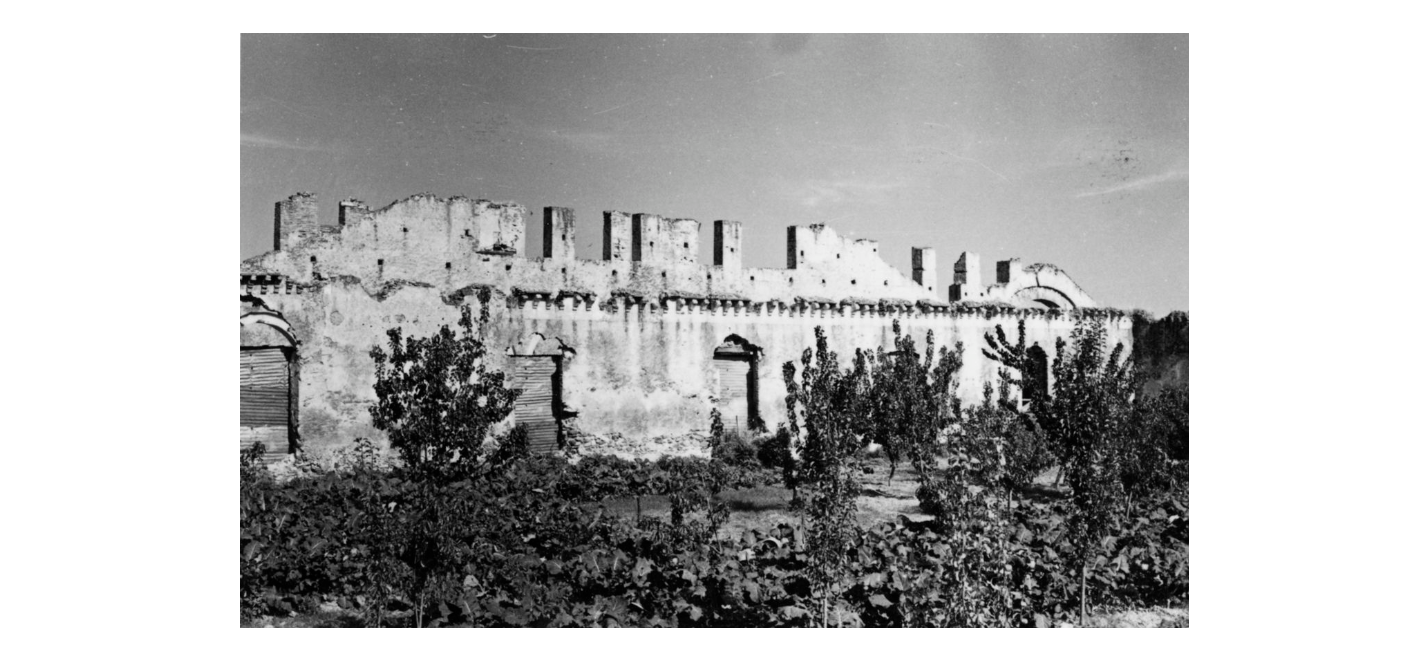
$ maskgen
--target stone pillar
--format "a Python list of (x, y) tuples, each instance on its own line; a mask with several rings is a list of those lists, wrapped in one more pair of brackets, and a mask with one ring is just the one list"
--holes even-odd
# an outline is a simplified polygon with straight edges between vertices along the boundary
[(542, 257), (557, 262), (566, 262), (573, 261), (575, 257), (574, 243), (575, 215), (573, 209), (557, 207), (545, 207), (543, 217), (543, 241)]
[(974, 297), (981, 292), (981, 281), (980, 258), (977, 253), (963, 252), (955, 263), (953, 284), (949, 289), (949, 301), (953, 302)]
[(728, 273), (738, 273), (741, 269), (742, 223), (717, 219), (714, 223), (714, 265), (721, 267)]
[(658, 261), (663, 241), (660, 234), (663, 227), (662, 218), (655, 214), (637, 213), (632, 216), (631, 228), (632, 258), (634, 262), (652, 263)]
[(603, 259), (607, 261), (618, 261), (627, 262), (632, 259), (631, 240), (632, 235), (630, 214), (614, 211), (605, 211), (604, 215), (603, 242)]
[(913, 279), (926, 290), (935, 294), (937, 287), (936, 257), (934, 248), (929, 247), (912, 247)]
[(289, 249), (302, 242), (308, 236), (318, 233), (318, 212), (316, 196), (311, 193), (299, 192), (280, 202), (275, 204), (274, 239), (274, 249), (279, 250)]
[(663, 219), (660, 232), (666, 243), (660, 255), (660, 260), (669, 263), (684, 263), (695, 264), (699, 263), (699, 248), (700, 224), (697, 220), (686, 218), (682, 219)]
[(1017, 258), (1006, 260), (998, 261), (996, 266), (997, 270), (997, 283), (1002, 284), (1010, 283), (1012, 277), (1017, 273), (1021, 271), (1021, 260)]
[(349, 198), (339, 202), (338, 215), (338, 225), (344, 227), (350, 223), (359, 221), (365, 216), (370, 213), (370, 209), (362, 202), (353, 198)]
[(787, 231), (786, 247), (787, 255), (787, 269), (796, 269), (805, 262), (807, 258), (805, 251), (814, 248), (814, 238), (812, 228), (804, 226), (788, 226)]

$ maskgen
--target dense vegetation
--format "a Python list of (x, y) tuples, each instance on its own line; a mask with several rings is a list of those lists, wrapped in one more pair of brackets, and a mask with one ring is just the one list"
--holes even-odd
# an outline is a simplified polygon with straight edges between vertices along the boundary
[[(1016, 397), (1025, 368), (1025, 343), (989, 336), (987, 351), (1006, 366), (1000, 388), (987, 387), (979, 405), (965, 407), (953, 395), (963, 347), (921, 352), (898, 330), (894, 351), (859, 352), (846, 370), (828, 349), (821, 330), (798, 364), (784, 365), (790, 424), (752, 442), (726, 434), (717, 413), (711, 415), (710, 458), (666, 457), (658, 461), (525, 455), (521, 431), (493, 432), (509, 399), (499, 380), (460, 365), (483, 349), (468, 312), (459, 335), (444, 329), (433, 338), (402, 341), (396, 333), (379, 374), (374, 418), (405, 435), (392, 442), (404, 460), (391, 469), (380, 464), (373, 445), (361, 440), (334, 466), (279, 483), (250, 451), (241, 468), (241, 597), (243, 617), (312, 611), (332, 600), (368, 625), (469, 626), (1031, 626), (1072, 619), (1088, 605), (1144, 606), (1188, 599), (1188, 392), (1168, 392), (1145, 402), (1129, 395), (1135, 377), (1116, 349), (1100, 345), (1096, 327), (1085, 325), (1057, 349), (1051, 389), (1024, 405)], [(864, 446), (875, 439), (887, 451), (889, 471), (905, 460), (916, 475), (927, 522), (897, 521), (860, 529), (854, 518)], [(718, 534), (728, 515), (721, 492), (782, 481), (795, 489), (805, 521), (732, 536)], [(615, 516), (603, 505), (615, 498), (668, 497), (669, 518)], [(1050, 466), (1065, 473), (1065, 487), (1033, 483)], [(443, 392), (440, 406), (411, 397), (413, 392)]]

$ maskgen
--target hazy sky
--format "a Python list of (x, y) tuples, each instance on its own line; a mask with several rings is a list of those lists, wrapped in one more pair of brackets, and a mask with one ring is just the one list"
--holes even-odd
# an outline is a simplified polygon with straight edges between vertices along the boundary
[(942, 295), (962, 250), (981, 254), (984, 282), (992, 282), (996, 259), (1056, 263), (1103, 305), (1163, 313), (1189, 307), (1188, 36), (1121, 36), (719, 35), (476, 35), (464, 36), (247, 35), (241, 42), (241, 257), (271, 250), (273, 203), (299, 190), (318, 194), (323, 223), (336, 223), (336, 202), (350, 195), (376, 208), (420, 191), (519, 202), (529, 209), (527, 254), (538, 254), (540, 207), (551, 205), (576, 209), (578, 257), (600, 259), (601, 211), (647, 212), (701, 220), (704, 261), (711, 264), (713, 220), (743, 221), (746, 266), (783, 268), (786, 225), (826, 222), (843, 235), (876, 239), (889, 263), (910, 275), (910, 246), (932, 246), (938, 254)]

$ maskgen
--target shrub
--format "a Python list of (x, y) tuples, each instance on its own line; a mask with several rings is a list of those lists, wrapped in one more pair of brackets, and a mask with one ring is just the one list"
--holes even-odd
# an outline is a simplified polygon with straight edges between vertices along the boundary
[(961, 403), (956, 394), (956, 377), (962, 365), (962, 345), (959, 341), (952, 351), (945, 347), (934, 353), (934, 334), (927, 332), (925, 350), (920, 360), (912, 335), (903, 335), (898, 320), (893, 320), (894, 349), (886, 354), (880, 346), (872, 353), (861, 352), (859, 359), (868, 359), (866, 367), (855, 366), (855, 371), (866, 373), (867, 382), (862, 385), (865, 393), (857, 402), (862, 423), (859, 432), (863, 439), (882, 446), (889, 462), (889, 482), (893, 477), (902, 458), (909, 459), (922, 482), (926, 482), (934, 465), (939, 438), (960, 416)]
[(462, 307), (458, 335), (444, 324), (433, 337), (403, 337), (400, 327), (388, 330), (389, 350), (373, 347), (371, 354), (376, 366), (375, 389), (378, 401), (369, 408), (374, 427), (387, 432), (390, 445), (400, 454), (406, 469), (424, 473), (424, 478), (448, 480), (472, 475), (488, 469), (498, 469), (523, 453), (524, 432), (506, 434), (493, 443), (487, 441), (491, 428), (508, 417), (520, 390), (505, 388), (503, 373), (487, 370), (483, 363), (487, 350), (481, 335), (489, 320), (489, 293), (481, 292), (479, 322), (474, 325), (470, 307)]

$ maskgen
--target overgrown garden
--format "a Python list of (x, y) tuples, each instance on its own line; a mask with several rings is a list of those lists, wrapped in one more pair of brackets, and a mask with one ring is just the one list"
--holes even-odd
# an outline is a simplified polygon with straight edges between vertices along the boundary
[[(1046, 626), (1083, 620), (1089, 610), (1188, 603), (1188, 389), (1164, 389), (1155, 398), (1138, 397), (1136, 373), (1120, 347), (1105, 346), (1094, 320), (1083, 320), (1067, 342), (1058, 341), (1047, 387), (1025, 386), (1034, 366), (1021, 326), (1014, 343), (1000, 327), (982, 349), (1004, 367), (997, 387), (987, 386), (980, 401), (962, 402), (955, 395), (964, 346), (934, 351), (930, 333), (922, 348), (896, 325), (893, 350), (857, 351), (848, 366), (829, 350), (821, 328), (800, 361), (783, 365), (789, 424), (752, 440), (738, 437), (712, 412), (709, 457), (665, 457), (655, 462), (603, 456), (530, 455), (520, 426), (498, 432), (517, 395), (498, 373), (481, 369), (486, 302), (475, 317), (466, 309), (457, 329), (418, 339), (391, 330), (387, 347), (372, 350), (378, 368), (373, 423), (385, 431), (399, 460), (389, 466), (369, 441), (357, 441), (339, 463), (279, 481), (247, 451), (241, 467), (240, 602), (244, 621), (336, 607), (348, 626)], [(889, 480), (901, 468), (914, 474), (925, 521), (899, 520), (861, 527), (855, 518), (871, 443)], [(721, 535), (730, 515), (726, 500), (732, 490), (783, 484), (801, 515), (797, 523)], [(668, 500), (669, 516), (612, 514), (609, 502)], [(1037, 481), (1054, 470), (1057, 484)]]

